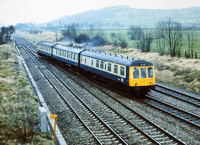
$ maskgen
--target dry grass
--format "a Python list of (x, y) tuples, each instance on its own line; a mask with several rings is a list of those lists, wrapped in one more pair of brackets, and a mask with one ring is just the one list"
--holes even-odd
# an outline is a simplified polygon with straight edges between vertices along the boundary
[(36, 43), (40, 41), (45, 41), (56, 42), (56, 33), (59, 41), (62, 36), (62, 34), (58, 33), (51, 32), (45, 31), (42, 32), (42, 34), (38, 33), (39, 34), (29, 34), (28, 32), (24, 32), (20, 31), (17, 30), (16, 32), (21, 35), (32, 40), (36, 42)]
[[(11, 108), (10, 105), (15, 106), (19, 105), (19, 103), (13, 102), (12, 99), (16, 97), (17, 93), (20, 97), (22, 93), (29, 93), (30, 98), (29, 102), (34, 109), (37, 110), (38, 106), (37, 101), (38, 103), (37, 97), (35, 96), (26, 74), (24, 70), (23, 66), (18, 66), (20, 65), (14, 63), (14, 61), (17, 61), (17, 54), (15, 49), (12, 45), (7, 44), (1, 45), (0, 46), (0, 129), (0, 144), (17, 144), (18, 140), (14, 139), (11, 131), (8, 131), (6, 126), (8, 126), (7, 122), (5, 122), (6, 118), (5, 119), (6, 116), (4, 111)], [(53, 144), (52, 142), (47, 140), (48, 139), (42, 138), (37, 136), (36, 139), (38, 144)], [(5, 51), (10, 53), (9, 57), (7, 60), (4, 56)], [(27, 144), (37, 144), (33, 142), (31, 142)], [(3, 108), (5, 109), (3, 112)]]

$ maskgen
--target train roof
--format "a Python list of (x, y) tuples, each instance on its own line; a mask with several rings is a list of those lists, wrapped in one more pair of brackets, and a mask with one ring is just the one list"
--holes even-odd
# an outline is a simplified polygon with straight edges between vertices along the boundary
[(79, 54), (80, 52), (84, 50), (85, 49), (75, 48), (61, 45), (56, 45), (54, 46), (53, 47), (53, 48), (66, 51), (73, 53)]
[(123, 65), (128, 66), (151, 66), (154, 65), (150, 62), (138, 59), (136, 59), (120, 56), (113, 54), (102, 52), (96, 51), (86, 50), (82, 52), (81, 55), (97, 59), (106, 61), (114, 63)]
[(38, 45), (42, 45), (46, 46), (51, 47), (56, 44), (54, 43), (43, 41), (41, 41), (36, 44)]

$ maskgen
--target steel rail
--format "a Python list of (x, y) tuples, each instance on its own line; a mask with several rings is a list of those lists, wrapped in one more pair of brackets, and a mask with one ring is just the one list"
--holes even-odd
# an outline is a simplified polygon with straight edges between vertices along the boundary
[[(190, 96), (181, 92), (176, 91), (165, 87), (160, 85), (156, 84), (156, 89), (153, 91), (156, 91), (160, 93), (165, 94), (169, 96), (180, 100), (193, 105), (197, 107), (200, 107), (200, 104), (197, 103), (198, 101), (200, 103), (200, 99), (196, 98), (192, 96)], [(176, 96), (169, 93), (170, 92), (165, 92), (158, 89), (157, 87), (159, 87), (163, 89), (165, 89), (174, 93), (182, 95), (184, 98), (180, 97), (176, 95)]]

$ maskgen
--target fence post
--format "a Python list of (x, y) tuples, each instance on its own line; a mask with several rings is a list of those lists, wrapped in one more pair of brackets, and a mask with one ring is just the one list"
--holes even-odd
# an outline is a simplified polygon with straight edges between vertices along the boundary
[(47, 132), (47, 124), (46, 111), (44, 107), (39, 107), (40, 115), (40, 126), (41, 132)]

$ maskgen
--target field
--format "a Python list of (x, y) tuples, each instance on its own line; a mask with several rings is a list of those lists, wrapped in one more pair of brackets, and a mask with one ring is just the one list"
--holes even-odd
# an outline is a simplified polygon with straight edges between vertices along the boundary
[[(115, 38), (116, 39), (112, 39), (110, 34), (113, 33), (114, 33), (118, 36), (120, 36), (127, 41), (129, 49), (130, 48), (137, 48), (137, 40), (130, 40), (130, 36), (127, 35), (127, 30), (105, 30), (106, 37), (109, 42), (112, 42), (117, 39)], [(194, 49), (194, 53), (197, 52), (197, 56), (199, 60), (200, 58), (200, 30), (197, 30), (195, 31), (196, 35), (196, 41)], [(183, 45), (181, 51), (181, 57), (185, 57), (185, 51), (189, 50), (188, 49), (188, 47), (185, 41), (183, 41)], [(151, 52), (158, 52), (156, 45), (156, 41), (154, 39), (151, 45)], [(169, 50), (166, 48), (165, 52), (168, 54), (169, 54)], [(147, 30), (150, 31), (155, 31), (153, 30)], [(185, 36), (184, 37), (185, 39)]]
[[(176, 86), (184, 88), (188, 91), (200, 93), (200, 66), (199, 68), (200, 63), (200, 38), (198, 34), (198, 37), (197, 44), (195, 48), (195, 52), (198, 52), (198, 57), (199, 59), (185, 59), (184, 57), (180, 58), (175, 57), (173, 58), (168, 55), (160, 56), (159, 53), (152, 51), (148, 53), (143, 53), (139, 50), (135, 48), (136, 43), (135, 41), (131, 41), (127, 35), (127, 31), (125, 30), (106, 30), (105, 33), (108, 40), (112, 41), (110, 33), (114, 33), (119, 34), (125, 39), (126, 39), (128, 43), (130, 48), (122, 49), (119, 47), (114, 47), (111, 45), (107, 45), (99, 47), (94, 47), (88, 46), (84, 48), (91, 49), (93, 49), (110, 53), (115, 53), (115, 54), (138, 58), (152, 62), (155, 65), (156, 79), (162, 82), (165, 82), (170, 84)], [(34, 35), (26, 32), (20, 32), (20, 34), (32, 40), (38, 36), (37, 41), (52, 41), (51, 39), (55, 40), (55, 33), (51, 32), (44, 32), (41, 34)], [(184, 56), (185, 50), (187, 50), (187, 46), (185, 45), (184, 44), (181, 55)], [(153, 49), (155, 45), (155, 41), (152, 45)], [(61, 34), (58, 35), (61, 37)], [(200, 33), (199, 30), (198, 33)]]

